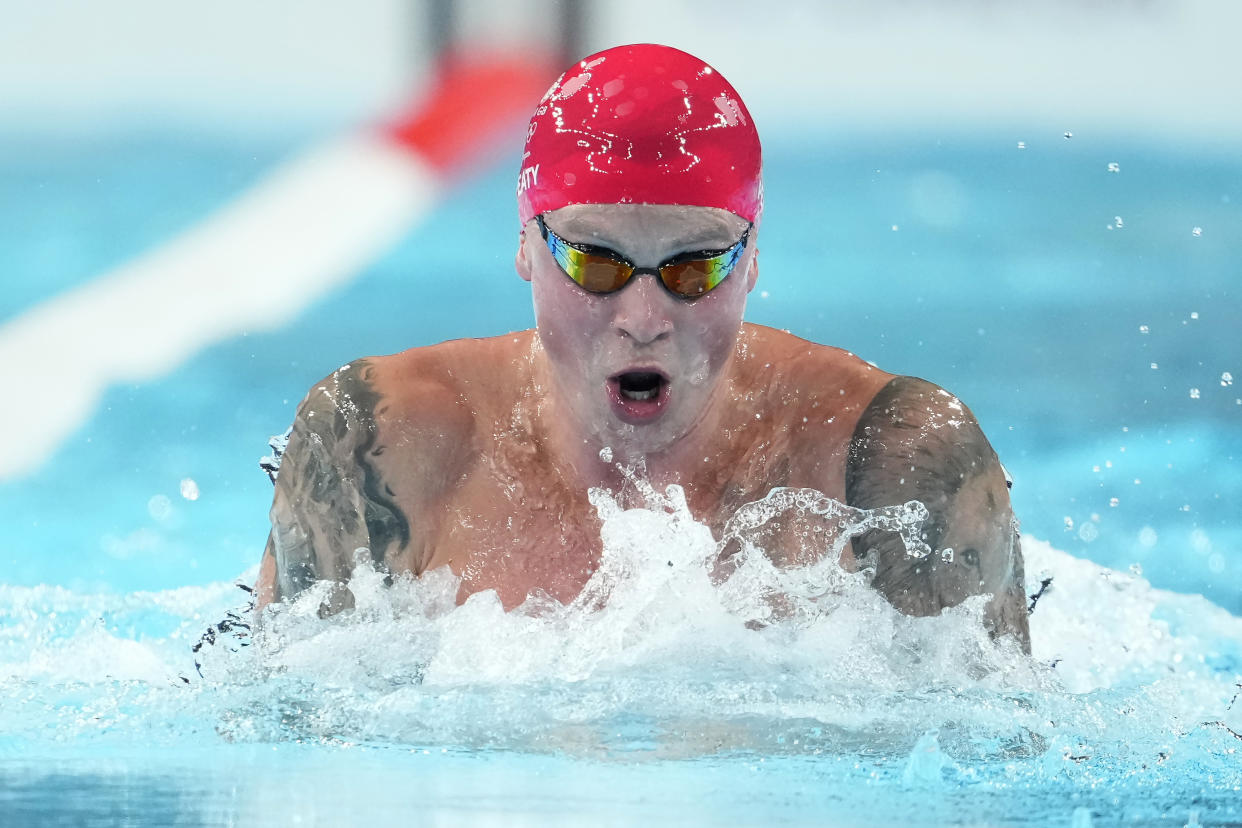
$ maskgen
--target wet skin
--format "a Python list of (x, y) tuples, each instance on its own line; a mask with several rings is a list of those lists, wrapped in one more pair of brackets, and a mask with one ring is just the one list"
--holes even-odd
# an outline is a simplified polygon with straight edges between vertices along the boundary
[[(388, 571), (420, 573), (446, 565), (462, 578), (459, 599), (492, 588), (508, 609), (540, 590), (565, 603), (576, 597), (599, 563), (601, 527), (585, 493), (598, 485), (617, 493), (624, 506), (643, 505), (618, 466), (640, 466), (657, 490), (673, 482), (684, 486), (692, 513), (718, 533), (734, 510), (777, 486), (808, 487), (866, 509), (920, 498), (932, 513), (924, 537), (934, 549), (954, 548), (954, 560), (908, 558), (896, 534), (873, 531), (847, 547), (842, 564), (875, 568), (875, 585), (899, 610), (930, 615), (973, 594), (990, 593), (986, 622), (995, 634), (1013, 634), (1029, 648), (1020, 551), (1000, 464), (970, 412), (955, 398), (925, 381), (888, 374), (845, 352), (740, 320), (758, 273), (755, 228), (736, 270), (717, 288), (692, 302), (672, 295), (649, 273), (638, 274), (619, 292), (601, 296), (585, 292), (560, 270), (532, 221), (523, 234), (516, 260), (518, 274), (532, 283), (537, 329), (489, 339), (459, 340), (351, 363), (315, 386), (301, 404), (277, 482), (269, 541), (258, 582), (259, 606), (294, 595), (316, 580), (347, 581), (357, 549)], [(593, 205), (563, 208), (545, 216), (549, 228), (566, 240), (611, 248), (641, 267), (653, 267), (681, 252), (726, 249), (740, 238), (747, 223), (723, 210), (649, 205)], [(806, 564), (811, 553), (796, 539), (804, 527), (776, 525), (768, 549), (778, 565)], [(323, 609), (329, 613), (352, 603), (343, 585)], [(660, 377), (654, 395), (646, 379)]]

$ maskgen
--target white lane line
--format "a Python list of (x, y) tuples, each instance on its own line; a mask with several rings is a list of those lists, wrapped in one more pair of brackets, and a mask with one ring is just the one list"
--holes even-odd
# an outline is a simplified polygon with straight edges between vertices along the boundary
[(71, 291), (39, 304), (0, 328), (0, 481), (32, 472), (91, 416), (105, 390), (112, 384), (150, 380), (168, 372), (205, 347), (243, 332), (275, 329), (288, 322), (326, 292), (349, 281), (432, 207), (440, 187), (434, 171), (408, 150), (373, 135), (354, 135), (328, 143), (287, 163), (241, 197), (179, 237)]

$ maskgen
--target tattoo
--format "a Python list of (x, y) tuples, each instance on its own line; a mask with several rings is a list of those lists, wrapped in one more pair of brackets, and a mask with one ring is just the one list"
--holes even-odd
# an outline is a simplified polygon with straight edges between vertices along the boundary
[(896, 608), (911, 615), (931, 615), (982, 592), (994, 595), (986, 614), (993, 633), (1014, 632), (1025, 646), (1029, 646), (1020, 548), (999, 461), (972, 414), (956, 398), (931, 383), (911, 377), (897, 377), (884, 386), (863, 413), (852, 436), (846, 471), (846, 501), (852, 507), (875, 508), (917, 499), (930, 511), (921, 536), (934, 552), (927, 557), (909, 557), (898, 534), (875, 529), (853, 539), (855, 559), (874, 570), (873, 584)]
[[(286, 446), (277, 457), (276, 493), (271, 514), (273, 528), (270, 546), (276, 561), (276, 601), (293, 596), (318, 580), (346, 581), (353, 569), (355, 551), (366, 548), (378, 569), (385, 569), (389, 555), (408, 546), (411, 536), (408, 518), (396, 501), (396, 495), (377, 467), (376, 459), (384, 453), (376, 418), (387, 410), (375, 385), (375, 367), (364, 360), (349, 364), (312, 389), (300, 405)], [(336, 609), (352, 604), (352, 595), (333, 602)]]
[(399, 550), (405, 548), (410, 542), (410, 526), (407, 518), (395, 501), (395, 494), (375, 466), (375, 460), (385, 452), (386, 446), (378, 444), (378, 431), (374, 418), (387, 412), (387, 405), (381, 405), (381, 399), (371, 383), (373, 368), (362, 360), (361, 376), (353, 375), (346, 394), (362, 411), (375, 412), (369, 419), (361, 441), (354, 450), (354, 460), (363, 475), (362, 491), (365, 508), (364, 517), (371, 543), (371, 551), (377, 565), (384, 564), (384, 552), (395, 542)]

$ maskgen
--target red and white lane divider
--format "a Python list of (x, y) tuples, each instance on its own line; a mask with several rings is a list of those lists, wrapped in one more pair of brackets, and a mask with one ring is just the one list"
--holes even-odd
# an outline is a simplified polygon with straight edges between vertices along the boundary
[(0, 481), (32, 472), (91, 417), (104, 391), (113, 384), (150, 381), (167, 373), (207, 346), (246, 332), (276, 329), (294, 318), (325, 293), (348, 282), (434, 207), (445, 185), (503, 137), (521, 140), (516, 128), (532, 110), (548, 81), (547, 64), (526, 60), (446, 60), (429, 97), (393, 123), (328, 142), (281, 166), (256, 186), (190, 230), (135, 259), (28, 310), (0, 328), (0, 363), (5, 395), (0, 407)]

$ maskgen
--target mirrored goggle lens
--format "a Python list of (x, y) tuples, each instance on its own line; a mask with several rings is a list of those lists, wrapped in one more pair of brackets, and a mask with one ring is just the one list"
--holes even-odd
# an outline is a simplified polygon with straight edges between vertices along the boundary
[(731, 256), (731, 253), (710, 259), (693, 260), (665, 265), (660, 268), (661, 279), (670, 290), (684, 297), (692, 298), (703, 294), (718, 286), (731, 271), (737, 256)]
[[(695, 298), (715, 288), (728, 276), (736, 262), (737, 256), (730, 251), (724, 255), (710, 259), (691, 260), (664, 265), (659, 270), (659, 277), (669, 290), (685, 298)], [(586, 290), (598, 293), (614, 292), (624, 286), (636, 270), (632, 266), (606, 257), (577, 250), (566, 245), (567, 253), (562, 267), (571, 278)]]
[[(636, 271), (632, 265), (602, 254), (586, 251), (570, 245), (545, 226), (540, 217), (540, 226), (553, 256), (565, 273), (574, 281), (588, 291), (596, 293), (610, 293), (624, 286)], [(670, 291), (685, 298), (695, 298), (717, 287), (734, 269), (744, 249), (749, 227), (746, 234), (731, 248), (713, 257), (689, 259), (667, 263), (659, 268), (659, 278)]]
[(589, 292), (606, 293), (621, 289), (633, 273), (634, 267), (604, 256), (582, 251), (566, 245), (559, 245), (564, 252), (556, 257), (563, 270), (577, 283)]

